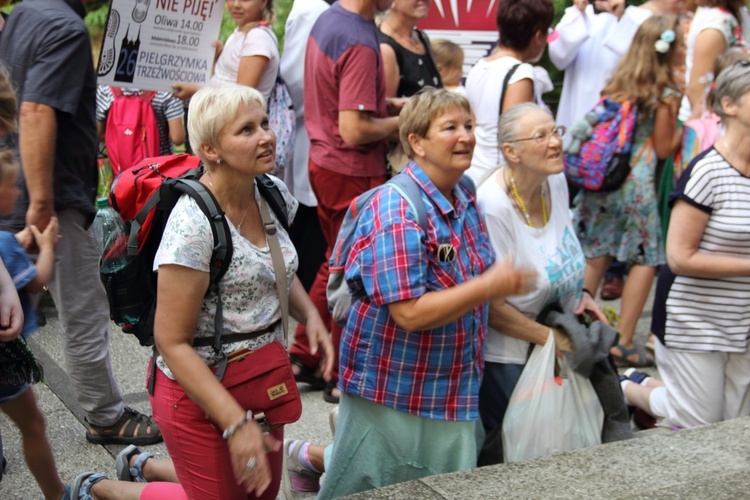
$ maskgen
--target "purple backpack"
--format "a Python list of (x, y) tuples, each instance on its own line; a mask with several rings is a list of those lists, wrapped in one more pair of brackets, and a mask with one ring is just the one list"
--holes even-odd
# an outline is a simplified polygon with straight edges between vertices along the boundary
[(630, 171), (630, 156), (637, 115), (637, 108), (633, 100), (626, 100), (620, 104), (603, 97), (585, 117), (574, 124), (571, 128), (572, 141), (565, 151), (564, 160), (565, 174), (571, 184), (590, 191), (612, 191), (618, 189), (626, 179)]

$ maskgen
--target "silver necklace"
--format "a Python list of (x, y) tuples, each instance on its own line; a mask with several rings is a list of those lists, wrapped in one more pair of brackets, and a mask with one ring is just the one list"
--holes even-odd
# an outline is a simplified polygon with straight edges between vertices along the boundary
[[(242, 230), (242, 225), (249, 210), (250, 204), (252, 203), (248, 202), (248, 204), (239, 223), (240, 224), (235, 225), (235, 229), (237, 230), (240, 235), (244, 237)], [(213, 188), (215, 188), (212, 182), (209, 177), (209, 175), (207, 175), (207, 179), (206, 179), (209, 185)], [(232, 222), (228, 215), (227, 214), (227, 219), (231, 222)]]

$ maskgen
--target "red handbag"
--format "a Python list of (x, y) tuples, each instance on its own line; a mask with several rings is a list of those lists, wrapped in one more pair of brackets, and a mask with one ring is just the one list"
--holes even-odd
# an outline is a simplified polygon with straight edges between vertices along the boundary
[(286, 424), (295, 422), (300, 418), (302, 410), (301, 400), (287, 352), (281, 343), (275, 341), (253, 351), (243, 350), (230, 354), (222, 383), (245, 408), (253, 412), (254, 419), (262, 428), (266, 423), (266, 430), (272, 430)]

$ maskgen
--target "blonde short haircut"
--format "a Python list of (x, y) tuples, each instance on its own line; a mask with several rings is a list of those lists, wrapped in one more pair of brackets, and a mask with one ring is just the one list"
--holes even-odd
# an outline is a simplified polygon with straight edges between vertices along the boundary
[(452, 108), (464, 108), (471, 116), (471, 109), (468, 100), (464, 97), (448, 90), (431, 87), (425, 87), (411, 97), (401, 111), (399, 117), (399, 137), (404, 150), (409, 158), (413, 160), (414, 154), (407, 137), (412, 133), (420, 137), (426, 137), (428, 131), (433, 120)]
[(460, 80), (463, 73), (464, 53), (460, 46), (449, 40), (445, 39), (437, 39), (430, 42), (433, 57), (438, 68), (441, 73), (441, 79), (450, 81)]
[(15, 132), (17, 128), (18, 106), (16, 97), (11, 84), (9, 75), (6, 69), (0, 63), (0, 134), (5, 134)]
[(11, 181), (15, 182), (17, 180), (20, 170), (20, 165), (16, 153), (8, 148), (0, 148), (0, 187), (5, 186)]
[(241, 107), (254, 104), (266, 110), (266, 101), (260, 92), (250, 87), (242, 85), (228, 85), (224, 86), (209, 86), (198, 91), (191, 99), (188, 114), (188, 130), (191, 148), (202, 160), (207, 161), (202, 155), (201, 145), (215, 146), (218, 144), (220, 134), (223, 128), (236, 117)]

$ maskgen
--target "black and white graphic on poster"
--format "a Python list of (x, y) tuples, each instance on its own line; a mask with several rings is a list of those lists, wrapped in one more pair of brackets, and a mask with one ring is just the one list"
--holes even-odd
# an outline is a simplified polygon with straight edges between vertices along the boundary
[(110, 11), (102, 44), (97, 72), (99, 76), (98, 83), (102, 85), (124, 86), (146, 90), (171, 92), (174, 83), (207, 84), (211, 74), (216, 49), (212, 45), (218, 38), (224, 4), (224, 0), (110, 0)]

